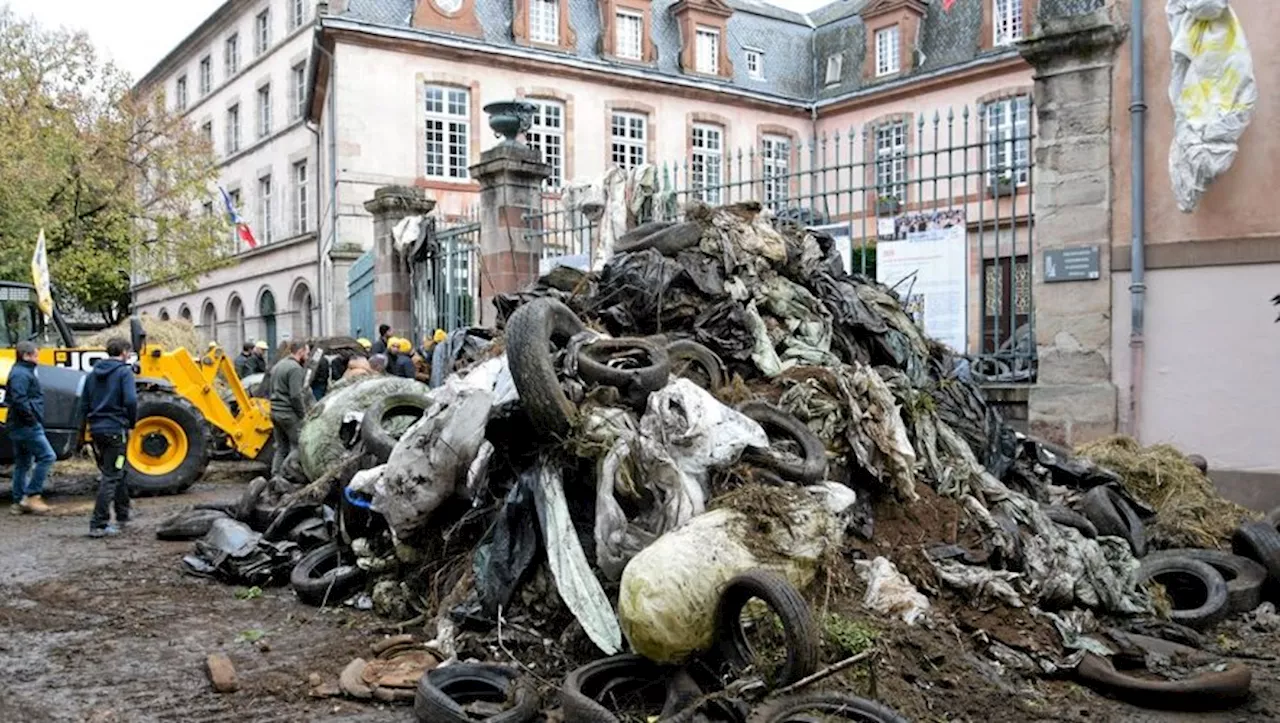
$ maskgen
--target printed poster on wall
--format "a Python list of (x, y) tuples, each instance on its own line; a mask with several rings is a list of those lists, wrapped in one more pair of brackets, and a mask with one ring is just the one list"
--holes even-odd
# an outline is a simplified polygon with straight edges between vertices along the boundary
[(877, 241), (876, 268), (877, 280), (895, 289), (908, 311), (928, 335), (959, 353), (966, 353), (967, 343), (967, 236), (964, 210), (955, 209), (923, 213), (906, 214), (896, 217), (893, 236)]

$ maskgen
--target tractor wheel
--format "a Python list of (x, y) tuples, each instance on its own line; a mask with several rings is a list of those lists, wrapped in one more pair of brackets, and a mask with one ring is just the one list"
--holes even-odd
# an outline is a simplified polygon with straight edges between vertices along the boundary
[(132, 494), (138, 496), (176, 494), (182, 492), (202, 476), (207, 466), (212, 445), (207, 426), (202, 414), (188, 401), (174, 394), (162, 392), (141, 392), (138, 396), (138, 420), (130, 435), (127, 450), (128, 471), (127, 480)]

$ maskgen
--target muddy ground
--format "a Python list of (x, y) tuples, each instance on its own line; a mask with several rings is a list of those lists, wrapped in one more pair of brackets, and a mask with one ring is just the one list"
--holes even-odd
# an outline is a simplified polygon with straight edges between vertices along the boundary
[[(95, 722), (314, 721), (375, 722), (412, 720), (409, 708), (311, 698), (308, 677), (314, 673), (331, 682), (351, 658), (365, 655), (384, 621), (351, 609), (322, 611), (300, 604), (288, 588), (267, 589), (259, 599), (237, 600), (236, 588), (183, 575), (180, 562), (191, 543), (156, 541), (153, 530), (168, 512), (195, 502), (233, 500), (254, 471), (253, 466), (221, 463), (184, 496), (136, 500), (137, 522), (125, 536), (104, 541), (87, 538), (91, 471), (82, 465), (60, 465), (53, 483), (58, 517), (11, 516), (0, 506), (0, 722), (87, 721)], [(1260, 631), (1233, 620), (1209, 635), (1211, 645), (1254, 667), (1254, 697), (1230, 712), (1192, 714), (1146, 711), (1102, 698), (1072, 682), (998, 672), (974, 653), (991, 637), (1019, 650), (1054, 645), (1048, 630), (1028, 615), (1000, 609), (977, 610), (940, 595), (935, 601), (938, 624), (910, 627), (860, 611), (857, 581), (821, 581), (823, 604), (875, 634), (881, 652), (873, 674), (853, 670), (834, 685), (877, 697), (919, 723), (1068, 721), (1160, 723), (1280, 721), (1280, 630)], [(882, 513), (876, 541), (860, 545), (861, 553), (910, 559), (910, 551), (938, 541), (932, 532), (949, 524), (946, 510), (928, 505), (898, 519)], [(207, 654), (225, 651), (237, 667), (242, 690), (225, 696), (212, 692), (203, 666)], [(259, 645), (242, 640), (252, 630), (265, 634)], [(840, 658), (840, 651), (825, 651), (828, 660)]]

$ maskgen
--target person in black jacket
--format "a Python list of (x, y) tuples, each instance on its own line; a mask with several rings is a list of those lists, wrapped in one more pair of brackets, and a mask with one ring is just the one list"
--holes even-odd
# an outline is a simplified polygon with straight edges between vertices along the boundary
[(388, 356), (387, 370), (389, 374), (410, 379), (415, 379), (416, 368), (412, 360), (411, 351), (411, 343), (406, 339), (394, 337), (388, 342), (387, 352)]
[[(128, 359), (132, 349), (130, 342), (121, 338), (109, 339), (106, 349), (109, 358), (99, 360), (95, 363), (87, 381), (81, 399), (81, 410), (90, 432), (101, 475), (95, 505), (90, 523), (90, 537), (116, 536), (128, 523), (130, 510), (129, 490), (125, 479), (128, 434), (137, 421), (136, 380)], [(116, 525), (110, 525), (110, 511), (114, 504)]]
[(51, 508), (42, 500), (43, 487), (56, 455), (45, 434), (43, 426), (44, 416), (44, 399), (37, 373), (38, 351), (33, 343), (25, 341), (16, 345), (17, 360), (8, 375), (5, 398), (9, 410), (5, 426), (14, 451), (14, 464), (12, 472), (12, 514), (26, 513), (47, 514)]
[(391, 338), (391, 329), (390, 325), (384, 323), (379, 326), (378, 333), (378, 338), (372, 345), (371, 350), (372, 354), (385, 354), (388, 352), (389, 342)]

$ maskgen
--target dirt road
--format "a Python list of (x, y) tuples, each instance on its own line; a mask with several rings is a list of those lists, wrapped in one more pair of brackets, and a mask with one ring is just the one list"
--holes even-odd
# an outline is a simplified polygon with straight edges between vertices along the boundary
[[(0, 710), (0, 721), (30, 723), (49, 721), (135, 722), (152, 721), (330, 721), (359, 722), (404, 721), (412, 716), (407, 709), (309, 697), (307, 679), (312, 672), (332, 681), (351, 658), (366, 654), (377, 619), (353, 610), (322, 611), (300, 604), (289, 588), (268, 589), (260, 599), (238, 600), (234, 588), (184, 575), (179, 562), (191, 543), (156, 541), (153, 530), (168, 512), (199, 501), (229, 500), (239, 496), (240, 483), (223, 477), (223, 481), (201, 483), (182, 496), (135, 501), (140, 514), (136, 525), (120, 538), (100, 540), (87, 538), (90, 503), (84, 497), (51, 499), (62, 516), (46, 518), (9, 516), (7, 505), (0, 504)], [(207, 654), (220, 651), (227, 653), (237, 668), (242, 690), (228, 695), (213, 694), (203, 666)], [(247, 631), (263, 631), (261, 644), (237, 641)]]

